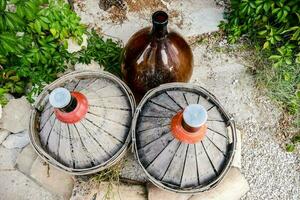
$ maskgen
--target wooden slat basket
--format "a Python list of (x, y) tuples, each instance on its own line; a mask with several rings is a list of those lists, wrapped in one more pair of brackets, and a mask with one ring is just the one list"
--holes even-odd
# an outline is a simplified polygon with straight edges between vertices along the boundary
[[(78, 71), (67, 74), (47, 86), (39, 96), (31, 113), (30, 128), (30, 139), (33, 146), (39, 156), (55, 167), (71, 174), (80, 175), (92, 174), (109, 167), (122, 158), (131, 141), (130, 128), (135, 109), (135, 103), (133, 95), (125, 83), (109, 73), (89, 71)], [(74, 124), (67, 124), (56, 119), (53, 108), (50, 104), (48, 100), (50, 92), (57, 87), (63, 87), (71, 91), (79, 91), (87, 97), (89, 106), (88, 112), (82, 120)]]
[[(235, 124), (232, 118), (227, 114), (214, 95), (203, 88), (197, 85), (182, 83), (168, 83), (160, 86), (148, 92), (141, 101), (138, 106), (132, 122), (132, 133), (133, 147), (136, 158), (151, 182), (160, 188), (179, 193), (193, 193), (202, 192), (214, 187), (220, 182), (227, 172), (231, 164), (236, 146), (236, 135)], [(203, 140), (194, 144), (190, 144), (184, 143), (174, 138), (171, 132), (171, 120), (174, 115), (185, 108), (188, 104), (200, 104), (206, 108), (208, 115), (208, 119), (206, 123), (208, 127), (207, 132)]]

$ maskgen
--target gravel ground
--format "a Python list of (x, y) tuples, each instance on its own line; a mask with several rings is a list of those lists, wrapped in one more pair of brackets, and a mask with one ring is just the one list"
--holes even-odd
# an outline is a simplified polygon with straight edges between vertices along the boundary
[(197, 45), (194, 49), (195, 62), (196, 66), (193, 76), (192, 81), (199, 84), (213, 92), (229, 112), (232, 113), (239, 129), (242, 131), (242, 172), (246, 177), (250, 185), (250, 190), (243, 199), (245, 200), (268, 199), (275, 199), (296, 200), (300, 199), (300, 178), (299, 167), (300, 161), (298, 155), (285, 152), (281, 145), (282, 142), (276, 138), (281, 112), (264, 94), (255, 87), (253, 77), (248, 73), (243, 61), (237, 56), (230, 53), (219, 53), (215, 51), (207, 45)]

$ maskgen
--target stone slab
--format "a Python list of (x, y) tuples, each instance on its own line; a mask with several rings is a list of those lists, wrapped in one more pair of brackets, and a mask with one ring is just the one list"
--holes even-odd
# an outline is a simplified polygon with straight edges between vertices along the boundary
[(74, 182), (72, 176), (54, 168), (43, 161), (38, 157), (37, 158), (33, 163), (30, 172), (30, 176), (40, 184), (46, 189), (51, 192), (64, 199), (69, 199), (71, 195), (73, 187)]
[(19, 172), (15, 170), (13, 171), (0, 171), (0, 199), (3, 200), (60, 200), (60, 198), (52, 194), (41, 187), (30, 179), (20, 172)]
[(0, 145), (0, 170), (13, 170), (16, 162), (16, 160), (19, 154), (20, 150), (21, 149), (8, 149)]
[(0, 131), (0, 144), (2, 144), (2, 143), (7, 137), (10, 133), (9, 131), (3, 129), (1, 130)]
[(248, 192), (250, 188), (248, 182), (238, 168), (232, 167), (228, 172), (228, 173), (224, 178), (215, 188), (211, 189), (208, 191), (195, 195), (188, 200), (222, 200), (227, 199), (234, 200), (238, 200)]
[(157, 187), (152, 184), (147, 184), (148, 192), (148, 200), (163, 200), (167, 199), (182, 200), (239, 200), (249, 189), (248, 183), (238, 168), (232, 167), (222, 181), (214, 188), (210, 189), (210, 190), (196, 195), (175, 193), (163, 190)]
[(30, 175), (30, 171), (34, 161), (36, 160), (37, 156), (36, 152), (34, 150), (30, 144), (24, 148), (18, 157), (16, 163), (16, 168), (20, 171), (27, 175)]
[(16, 99), (11, 99), (8, 103), (3, 109), (3, 115), (1, 119), (0, 128), (2, 128), (8, 130), (13, 133), (17, 133), (25, 130), (28, 129), (29, 125), (30, 114), (31, 106), (24, 96), (22, 98)]
[(9, 149), (17, 148), (21, 149), (27, 145), (28, 145), (30, 141), (28, 131), (26, 130), (20, 133), (10, 134), (2, 144), (5, 147)]
[(171, 192), (164, 190), (161, 189), (151, 183), (149, 183), (147, 184), (148, 196), (148, 200), (187, 200), (193, 195), (189, 194), (183, 194), (172, 192)]

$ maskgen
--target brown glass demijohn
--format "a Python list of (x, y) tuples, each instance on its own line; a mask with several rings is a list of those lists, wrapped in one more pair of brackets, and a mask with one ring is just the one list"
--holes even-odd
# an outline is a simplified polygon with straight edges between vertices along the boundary
[(162, 11), (157, 11), (152, 16), (152, 20), (153, 26), (142, 29), (134, 34), (129, 40), (124, 49), (122, 60), (122, 71), (123, 77), (129, 86), (137, 96), (142, 95), (148, 91), (148, 90), (158, 86), (161, 84), (171, 82), (188, 82), (192, 74), (193, 62), (193, 57), (192, 52), (189, 46), (182, 36), (175, 32), (167, 28), (168, 20), (168, 14)]

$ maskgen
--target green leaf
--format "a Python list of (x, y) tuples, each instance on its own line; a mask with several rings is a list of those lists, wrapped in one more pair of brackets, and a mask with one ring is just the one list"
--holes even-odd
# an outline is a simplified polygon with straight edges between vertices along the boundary
[(291, 40), (300, 40), (299, 35), (300, 37), (300, 28), (292, 35)]
[(289, 152), (293, 152), (295, 149), (295, 145), (293, 144), (287, 144), (286, 147), (286, 151)]
[(55, 37), (57, 34), (57, 33), (56, 29), (52, 28), (50, 28), (50, 30), (51, 34)]
[(11, 30), (20, 30), (25, 24), (23, 20), (16, 14), (14, 13), (6, 12), (5, 14), (6, 18), (6, 22), (8, 26), (9, 26)]
[(267, 30), (264, 30), (257, 33), (260, 35), (265, 35), (267, 32)]
[(266, 41), (263, 46), (263, 49), (268, 49), (270, 46), (270, 42), (268, 41)]
[(39, 20), (36, 20), (34, 24), (34, 29), (35, 27), (36, 32), (40, 34), (41, 32), (41, 22), (40, 24)]
[(266, 13), (267, 11), (268, 13), (269, 8), (270, 10), (271, 4), (269, 2), (265, 2), (263, 7)]
[(272, 60), (277, 60), (281, 58), (283, 56), (277, 55), (272, 55), (268, 58)]
[(5, 11), (7, 2), (5, 1), (7, 0), (0, 0), (0, 12), (1, 12)]
[(4, 31), (6, 28), (6, 21), (4, 17), (5, 16), (0, 15), (0, 31)]

